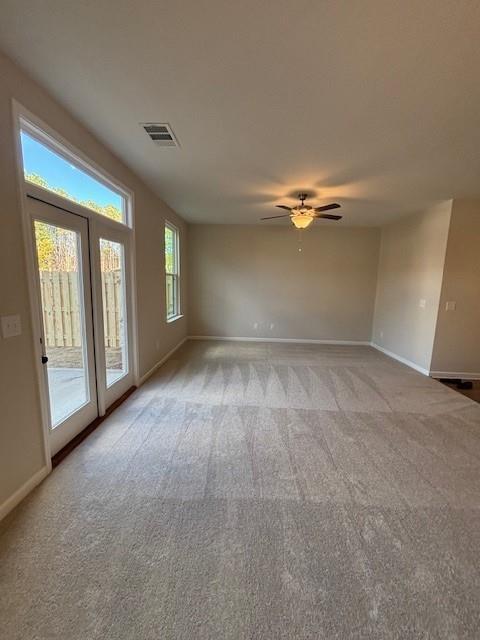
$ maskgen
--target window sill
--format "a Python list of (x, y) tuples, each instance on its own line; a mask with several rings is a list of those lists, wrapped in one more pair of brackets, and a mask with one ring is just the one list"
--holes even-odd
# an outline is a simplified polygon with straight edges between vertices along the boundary
[(172, 323), (184, 317), (184, 316), (185, 315), (181, 314), (166, 319), (166, 323)]

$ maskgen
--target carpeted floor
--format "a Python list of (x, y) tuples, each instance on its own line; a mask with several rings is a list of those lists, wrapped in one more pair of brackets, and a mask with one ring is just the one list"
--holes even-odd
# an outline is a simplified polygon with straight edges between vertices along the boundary
[(480, 405), (367, 347), (213, 342), (189, 342), (57, 468), (0, 526), (0, 636), (6, 640), (174, 640), (433, 639), (480, 638)]

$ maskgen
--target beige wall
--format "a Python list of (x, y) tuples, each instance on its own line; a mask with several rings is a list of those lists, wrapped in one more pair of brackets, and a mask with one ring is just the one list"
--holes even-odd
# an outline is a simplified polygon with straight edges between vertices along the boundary
[[(441, 288), (452, 202), (447, 201), (428, 210), (402, 219), (383, 228), (382, 230), (373, 333), (373, 343), (409, 361), (426, 370), (430, 370), (438, 307)], [(421, 300), (425, 301), (425, 306), (421, 307)]]
[[(439, 374), (470, 373), (480, 376), (480, 200), (454, 200), (446, 256), (444, 274), (431, 367), (432, 371)], [(456, 308), (453, 312), (445, 310), (447, 301), (456, 302)]]
[(123, 164), (64, 109), (8, 59), (0, 55), (0, 209), (0, 315), (20, 314), (23, 331), (21, 336), (0, 341), (0, 505), (44, 466), (40, 412), (32, 350), (32, 342), (20, 207), (15, 164), (15, 142), (12, 124), (12, 97), (19, 102), (128, 187), (135, 192), (139, 345), (140, 376), (146, 372), (186, 334), (186, 318), (169, 325), (165, 322), (163, 231), (164, 218), (168, 218), (179, 226), (183, 234), (183, 247), (186, 241), (184, 223), (164, 204)]
[(312, 228), (300, 235), (288, 225), (274, 226), (193, 225), (189, 227), (188, 259), (189, 271), (189, 335), (347, 340), (370, 341), (379, 241), (379, 230), (370, 228), (338, 228), (317, 223), (317, 227)]

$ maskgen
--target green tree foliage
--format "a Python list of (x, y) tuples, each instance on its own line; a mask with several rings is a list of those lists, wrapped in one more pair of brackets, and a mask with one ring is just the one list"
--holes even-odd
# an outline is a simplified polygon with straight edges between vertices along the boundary
[(32, 174), (26, 174), (25, 177), (26, 180), (43, 188), (45, 188), (53, 191), (54, 189), (50, 187), (45, 179), (39, 175), (35, 173), (30, 173)]
[(169, 227), (165, 226), (165, 270), (167, 274), (170, 273), (170, 274), (174, 273), (174, 266), (175, 268), (174, 259), (174, 244), (175, 240), (173, 231)]
[(36, 221), (35, 226), (35, 231), (37, 251), (38, 261), (40, 270), (45, 271), (53, 271), (54, 254), (55, 250), (55, 244), (52, 232), (50, 226), (44, 223)]
[(72, 196), (66, 191), (58, 187), (53, 187), (41, 176), (35, 173), (25, 174), (25, 179), (29, 182), (37, 185), (43, 188), (53, 192), (60, 196), (77, 203), (83, 206), (99, 213), (111, 219), (118, 221), (122, 221), (122, 212), (112, 204), (100, 205), (91, 200), (79, 200)]
[[(81, 201), (78, 203), (109, 218), (118, 221), (122, 221), (122, 212), (118, 208), (111, 204), (101, 206), (90, 200), (85, 201)], [(71, 199), (70, 196), (65, 196)]]
[(76, 271), (78, 267), (77, 258), (78, 249), (77, 246), (77, 237), (74, 231), (45, 223), (37, 220), (35, 223), (35, 232), (38, 264), (41, 271)]

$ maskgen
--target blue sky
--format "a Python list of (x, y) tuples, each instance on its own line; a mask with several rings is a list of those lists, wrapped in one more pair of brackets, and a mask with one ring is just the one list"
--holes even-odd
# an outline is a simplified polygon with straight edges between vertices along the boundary
[(123, 208), (122, 197), (68, 162), (47, 148), (24, 132), (21, 132), (24, 167), (25, 174), (36, 173), (45, 179), (50, 187), (57, 187), (63, 189), (77, 200), (91, 200), (100, 205), (112, 204), (122, 210)]

